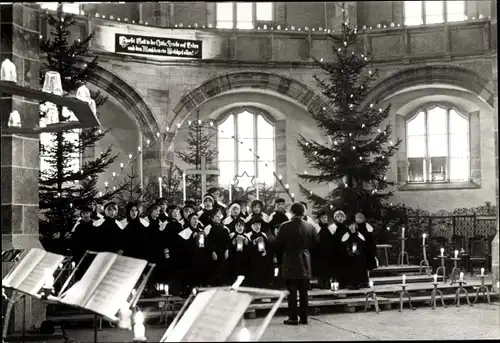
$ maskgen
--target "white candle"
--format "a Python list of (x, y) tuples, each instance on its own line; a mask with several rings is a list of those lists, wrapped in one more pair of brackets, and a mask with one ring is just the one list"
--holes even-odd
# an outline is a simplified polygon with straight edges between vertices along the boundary
[(48, 289), (52, 289), (54, 284), (54, 278), (50, 270), (49, 269), (45, 269), (45, 277), (44, 288)]
[(460, 281), (463, 281), (464, 275), (464, 273), (462, 272), (460, 272)]
[(481, 276), (484, 276), (484, 273), (485, 269), (483, 268), (481, 268)]
[(244, 327), (243, 329), (242, 327), (238, 335), (238, 341), (242, 342), (246, 342), (251, 340), (251, 336), (250, 331), (246, 328)]
[(201, 234), (199, 236), (199, 247), (202, 247), (203, 249), (204, 245), (204, 236), (205, 235)]
[(127, 303), (125, 303), (120, 310), (119, 321), (118, 326), (123, 329), (129, 329), (131, 325), (131, 316), (132, 312), (130, 309), (130, 305)]
[(279, 273), (279, 268), (276, 267), (274, 270), (274, 276), (277, 277)]
[(390, 227), (388, 225), (387, 227), (387, 231), (390, 231)]
[(237, 243), (237, 251), (242, 251), (243, 249), (243, 242), (240, 240), (238, 240)]
[(165, 285), (164, 291), (166, 296), (170, 295), (169, 294), (169, 285)]
[(438, 278), (437, 274), (435, 274), (433, 275), (434, 283), (437, 283), (437, 278)]
[(454, 257), (457, 258), (458, 258), (458, 250), (455, 250), (454, 253)]
[(160, 177), (158, 178), (159, 188), (159, 196), (161, 199), (162, 195), (162, 178)]
[(374, 285), (373, 281), (369, 281), (369, 286), (372, 290)]
[(402, 227), (402, 238), (404, 238), (405, 229), (406, 228)]
[(263, 250), (264, 252), (264, 243), (265, 242), (262, 241), (258, 242), (258, 251), (262, 252)]
[(402, 275), (402, 284), (405, 285), (406, 283), (406, 275)]
[(145, 333), (145, 327), (143, 323), (144, 321), (144, 317), (142, 313), (143, 312), (138, 311), (135, 315), (134, 320), (134, 325), (133, 329), (134, 333), (134, 341), (144, 341), (146, 340)]
[(425, 242), (426, 234), (424, 234), (426, 233), (422, 234), (422, 245), (425, 246)]
[(339, 283), (337, 282), (331, 282), (331, 290), (334, 291), (338, 291), (339, 285)]
[(355, 243), (353, 243), (352, 247), (352, 251), (354, 254), (357, 250), (357, 244)]
[(182, 175), (183, 191), (183, 201), (185, 202), (187, 200), (186, 191), (186, 175), (184, 172)]
[(444, 248), (442, 248), (440, 249), (441, 255), (441, 257), (444, 257)]

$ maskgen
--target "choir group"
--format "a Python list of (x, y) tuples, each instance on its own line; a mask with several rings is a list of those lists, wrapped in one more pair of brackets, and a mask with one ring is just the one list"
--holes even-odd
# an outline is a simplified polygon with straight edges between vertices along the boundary
[[(80, 209), (80, 218), (72, 230), (71, 247), (74, 258), (80, 259), (87, 250), (99, 252), (121, 252), (127, 256), (144, 259), (156, 264), (155, 271), (150, 280), (148, 293), (155, 293), (154, 284), (161, 283), (169, 284), (173, 294), (186, 294), (192, 287), (225, 285), (233, 283), (238, 275), (245, 275), (245, 285), (255, 287), (274, 287), (280, 285), (280, 255), (274, 245), (281, 224), (291, 219), (292, 215), (287, 211), (285, 200), (281, 198), (276, 199), (274, 211), (268, 215), (262, 211), (263, 203), (257, 199), (252, 202), (250, 208), (238, 201), (234, 201), (227, 207), (218, 200), (218, 189), (212, 189), (204, 196), (200, 210), (193, 201), (186, 201), (183, 207), (168, 204), (166, 199), (161, 198), (141, 216), (139, 203), (129, 203), (126, 207), (126, 219), (117, 220), (118, 208), (115, 202), (106, 203), (103, 214), (98, 213), (96, 201)], [(366, 223), (362, 213), (358, 213), (352, 218), (347, 218), (343, 210), (337, 210), (331, 219), (324, 210), (318, 214), (318, 222), (307, 216), (302, 219), (314, 225), (317, 232), (317, 244), (311, 253), (314, 277), (315, 275), (321, 288), (330, 288), (331, 281), (336, 280), (341, 288), (354, 288), (365, 287), (368, 283), (368, 271), (377, 267), (376, 250), (372, 227)]]

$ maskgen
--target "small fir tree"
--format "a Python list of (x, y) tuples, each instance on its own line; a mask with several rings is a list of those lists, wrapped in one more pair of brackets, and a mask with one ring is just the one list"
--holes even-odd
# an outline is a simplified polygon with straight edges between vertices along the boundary
[[(206, 167), (209, 168), (213, 165), (218, 153), (217, 147), (215, 149), (211, 143), (217, 132), (210, 126), (208, 126), (200, 120), (198, 111), (195, 122), (188, 121), (188, 128), (189, 132), (186, 139), (187, 146), (184, 150), (176, 152), (177, 157), (192, 168), (199, 169), (201, 168), (201, 158), (203, 155), (206, 159)], [(186, 188), (187, 198), (201, 199), (202, 196), (201, 191), (201, 175), (186, 175), (186, 183), (190, 186)], [(215, 180), (217, 176), (211, 175), (207, 175), (207, 186)]]
[(392, 192), (386, 189), (394, 183), (386, 181), (386, 172), (389, 167), (391, 158), (396, 152), (400, 143), (391, 141), (391, 126), (388, 122), (382, 129), (381, 124), (387, 120), (390, 110), (390, 105), (380, 109), (376, 103), (365, 104), (371, 82), (375, 80), (378, 71), (371, 68), (373, 58), (356, 52), (357, 30), (348, 23), (348, 17), (342, 4), (342, 27), (340, 35), (329, 35), (335, 57), (333, 62), (314, 61), (327, 74), (325, 78), (315, 75), (314, 77), (327, 103), (323, 108), (311, 111), (312, 116), (328, 138), (329, 144), (322, 144), (312, 139), (301, 136), (298, 142), (308, 164), (318, 173), (304, 173), (298, 175), (303, 181), (320, 184), (333, 184), (338, 186), (324, 198), (311, 192), (305, 186), (300, 185), (301, 192), (308, 197), (316, 211), (326, 205), (331, 209), (340, 208), (351, 214), (362, 209), (370, 218), (380, 218)]
[[(98, 141), (105, 136), (106, 132), (97, 128), (81, 130), (72, 130), (55, 133), (46, 133), (40, 143), (40, 149), (41, 157), (48, 167), (40, 172), (39, 205), (42, 214), (40, 220), (40, 230), (43, 238), (50, 239), (58, 231), (57, 237), (64, 237), (64, 233), (69, 232), (75, 223), (76, 208), (96, 198), (101, 202), (112, 198), (121, 189), (117, 188), (98, 197), (97, 185), (98, 175), (106, 170), (109, 165), (113, 163), (117, 156), (113, 154), (110, 146), (96, 158), (92, 159), (86, 158), (85, 162), (75, 168), (74, 164), (87, 149), (93, 148)], [(60, 2), (55, 15), (45, 12), (45, 16), (48, 24), (52, 29), (49, 37), (40, 37), (40, 50), (45, 62), (40, 69), (40, 80), (43, 85), (46, 71), (55, 71), (60, 73), (63, 91), (63, 95), (73, 95), (80, 86), (84, 85), (97, 65), (98, 57), (89, 53), (89, 43), (93, 37), (93, 33), (84, 38), (69, 42), (70, 30), (77, 27), (74, 16), (63, 12)], [(58, 106), (54, 116), (60, 123), (71, 119), (69, 113)], [(41, 120), (45, 120), (54, 110), (53, 106), (42, 104), (40, 111)], [(106, 98), (97, 93), (93, 96), (97, 108), (105, 102)]]

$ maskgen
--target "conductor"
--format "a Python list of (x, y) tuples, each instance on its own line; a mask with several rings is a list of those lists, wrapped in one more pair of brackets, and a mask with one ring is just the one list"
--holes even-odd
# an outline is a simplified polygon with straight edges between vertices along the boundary
[[(276, 250), (282, 261), (282, 275), (289, 293), (288, 300), (289, 317), (284, 322), (285, 325), (289, 325), (308, 324), (308, 296), (309, 282), (312, 274), (311, 267), (311, 251), (316, 243), (317, 235), (315, 228), (303, 219), (305, 213), (305, 209), (303, 205), (299, 203), (294, 203), (291, 207), (292, 219), (281, 224), (276, 240)], [(297, 310), (297, 290), (299, 294), (300, 310)], [(298, 319), (298, 313), (300, 316), (300, 322)]]

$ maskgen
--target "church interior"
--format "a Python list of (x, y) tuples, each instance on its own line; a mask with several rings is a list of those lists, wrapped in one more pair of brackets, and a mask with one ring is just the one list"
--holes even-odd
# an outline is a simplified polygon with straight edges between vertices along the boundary
[[(392, 184), (390, 202), (407, 208), (404, 223), (391, 231), (390, 224), (377, 224), (377, 268), (372, 270), (382, 310), (399, 307), (399, 282), (431, 285), (434, 272), (421, 275), (422, 261), (431, 269), (446, 266), (450, 280), (435, 273), (447, 300), (456, 298), (455, 269), (471, 279), (466, 287), (472, 297), (485, 282), (494, 301), (498, 301), (499, 285), (498, 147), (497, 2), (492, 0), (442, 1), (258, 2), (110, 2), (62, 3), (62, 12), (75, 14), (67, 42), (79, 41), (92, 34), (84, 64), (98, 56), (97, 63), (85, 84), (94, 99), (98, 93), (107, 99), (98, 109), (99, 133), (106, 132), (93, 146), (72, 154), (70, 166), (77, 172), (86, 162), (97, 158), (109, 149), (117, 157), (95, 176), (96, 199), (136, 176), (140, 189), (151, 188), (158, 199), (171, 195), (171, 172), (203, 169), (203, 180), (196, 204), (204, 203), (208, 188), (217, 187), (221, 197), (209, 196), (228, 210), (235, 201), (237, 185), (244, 191), (258, 186), (246, 204), (252, 211), (254, 199), (259, 201), (259, 186), (273, 186), (276, 193), (269, 204), (272, 215), (276, 198), (285, 198), (288, 209), (295, 200), (308, 203), (307, 215), (317, 221), (310, 199), (300, 188), (305, 179), (299, 175), (316, 172), (297, 144), (302, 137), (327, 145), (333, 142), (311, 113), (325, 106), (316, 77), (324, 72), (317, 64), (334, 62), (337, 56), (329, 36), (341, 35), (345, 19), (355, 29), (356, 41), (352, 54), (373, 57), (373, 67), (379, 71), (362, 104), (388, 109), (387, 117), (379, 126), (393, 125), (388, 140), (401, 143), (386, 168), (385, 179)], [(50, 133), (8, 133), (12, 111), (18, 110), (23, 126), (37, 126), (39, 103), (24, 97), (2, 94), (2, 252), (18, 249), (47, 248), (40, 242), (43, 186), (38, 176), (54, 162), (44, 157), (39, 145), (51, 146)], [(57, 17), (58, 2), (1, 4), (1, 62), (10, 58), (17, 69), (17, 86), (42, 90), (39, 77), (47, 58), (41, 42), (55, 35), (47, 13)], [(16, 303), (9, 328), (16, 332), (58, 319), (46, 303), (25, 296), (28, 306)], [(310, 291), (310, 307), (319, 312), (322, 300), (351, 312), (363, 305), (366, 291), (348, 290), (363, 297), (348, 305), (346, 298), (323, 299), (334, 283), (326, 281), (325, 289)], [(206, 156), (192, 164), (179, 153), (191, 150), (192, 125), (203, 125)], [(186, 202), (186, 181), (184, 173), (173, 192), (180, 203), (168, 199), (168, 205), (183, 206)], [(338, 186), (334, 184), (305, 183), (310, 193), (324, 198)], [(482, 256), (469, 256), (478, 236), (486, 243)], [(430, 294), (433, 287), (410, 290), (413, 298), (431, 301), (416, 291)], [(3, 279), (15, 264), (3, 258)], [(449, 260), (439, 259), (439, 247), (445, 243)], [(169, 313), (173, 305), (167, 297), (162, 309), (152, 311)], [(484, 260), (479, 278), (470, 263)], [(259, 302), (257, 309), (271, 309), (271, 305)], [(398, 289), (396, 298), (384, 294)], [(410, 237), (406, 249), (405, 226)], [(208, 154), (214, 147), (218, 153)]]

